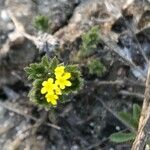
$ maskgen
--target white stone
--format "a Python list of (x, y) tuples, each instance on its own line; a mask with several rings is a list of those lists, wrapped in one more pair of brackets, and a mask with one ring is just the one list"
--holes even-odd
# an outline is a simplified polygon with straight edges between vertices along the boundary
[(120, 127), (118, 126), (116, 126), (116, 130), (119, 131), (120, 129)]
[(7, 10), (3, 9), (5, 10), (1, 10), (1, 14), (0, 14), (3, 21), (7, 22), (10, 21), (10, 18), (8, 14)]

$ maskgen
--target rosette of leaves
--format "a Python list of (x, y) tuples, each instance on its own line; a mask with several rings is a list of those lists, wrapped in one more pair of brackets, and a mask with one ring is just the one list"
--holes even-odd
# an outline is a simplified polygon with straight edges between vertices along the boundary
[(139, 105), (135, 104), (133, 104), (132, 112), (131, 113), (129, 112), (119, 112), (118, 115), (120, 119), (130, 130), (130, 132), (124, 132), (122, 131), (111, 134), (110, 138), (109, 136), (110, 141), (114, 142), (115, 143), (133, 142), (136, 136), (136, 133), (138, 128), (139, 118), (140, 120), (141, 109)]
[(47, 16), (39, 15), (35, 17), (33, 23), (34, 27), (38, 30), (45, 32), (49, 32), (50, 28), (50, 22)]
[(101, 77), (105, 74), (107, 70), (105, 66), (101, 61), (99, 58), (95, 58), (93, 59), (88, 62), (88, 66), (89, 72), (91, 75), (96, 75), (97, 77)]
[[(52, 106), (51, 103), (47, 102), (46, 98), (41, 93), (42, 83), (49, 78), (54, 78), (55, 80), (55, 73), (54, 75), (55, 68), (59, 66), (59, 65), (63, 65), (65, 64), (60, 64), (57, 58), (55, 56), (53, 59), (49, 59), (47, 55), (46, 55), (42, 58), (41, 62), (37, 63), (30, 64), (29, 67), (26, 67), (25, 70), (29, 80), (32, 80), (32, 87), (28, 95), (31, 101), (39, 106), (45, 107), (48, 108)], [(76, 92), (82, 87), (83, 81), (81, 77), (81, 74), (77, 65), (65, 65), (65, 70), (72, 74), (71, 75), (70, 82), (72, 83), (71, 86), (67, 87), (62, 91), (63, 93), (59, 98), (59, 102), (63, 102), (62, 103), (67, 101), (68, 95), (69, 94)]]
[(100, 43), (99, 27), (97, 26), (92, 27), (88, 32), (87, 32), (82, 35), (82, 43), (80, 47), (80, 49), (78, 55), (81, 57), (87, 57), (95, 52), (96, 49), (98, 44)]

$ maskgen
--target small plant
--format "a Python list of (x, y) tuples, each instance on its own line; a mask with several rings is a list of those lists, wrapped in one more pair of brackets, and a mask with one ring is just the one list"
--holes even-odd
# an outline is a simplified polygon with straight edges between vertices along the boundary
[(49, 30), (49, 25), (50, 27), (49, 23), (50, 25), (49, 20), (47, 16), (39, 15), (37, 16), (36, 16), (33, 23), (36, 29), (37, 28), (39, 30), (43, 31), (44, 32), (48, 32)]
[(132, 131), (127, 133), (121, 131), (116, 133), (114, 133), (109, 137), (110, 139), (110, 141), (117, 143), (129, 142), (134, 140), (136, 136), (136, 133), (138, 128), (138, 124), (140, 117), (141, 109), (139, 105), (135, 104), (134, 104), (132, 109), (132, 113), (126, 112), (120, 112), (118, 115), (119, 117), (125, 125), (126, 124), (131, 130), (132, 128)]
[(102, 63), (100, 59), (96, 58), (97, 59), (94, 59), (90, 61), (89, 61), (88, 65), (89, 73), (92, 75), (97, 75), (95, 76), (102, 77), (106, 72), (106, 68)]
[(87, 32), (88, 33), (83, 34), (82, 39), (82, 44), (79, 51), (79, 56), (82, 57), (86, 57), (94, 53), (96, 49), (99, 42), (100, 42), (99, 27), (97, 26), (93, 27)]
[(30, 100), (36, 104), (38, 104), (40, 106), (48, 107), (52, 106), (56, 106), (59, 100), (61, 101), (59, 102), (64, 102), (66, 99), (66, 95), (67, 95), (80, 89), (82, 84), (81, 74), (77, 66), (75, 65), (69, 65), (59, 64), (59, 62), (57, 58), (54, 58), (50, 60), (47, 55), (43, 57), (41, 62), (32, 64), (30, 64), (30, 66), (25, 68), (25, 70), (28, 76), (28, 80), (29, 79), (33, 81), (33, 85), (31, 90), (29, 93)]

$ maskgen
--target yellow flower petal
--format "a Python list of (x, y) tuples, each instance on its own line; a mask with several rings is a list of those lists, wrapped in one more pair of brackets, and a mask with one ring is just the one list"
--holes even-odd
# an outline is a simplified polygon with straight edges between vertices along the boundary
[(54, 95), (54, 99), (56, 99), (57, 101), (58, 97), (57, 95), (56, 95)]
[(63, 66), (58, 66), (57, 68), (56, 66), (55, 72), (60, 71), (64, 71), (65, 67)]
[(46, 86), (47, 85), (47, 81), (44, 81), (42, 84), (42, 86)]
[(55, 71), (55, 75), (62, 75), (64, 73), (65, 67), (63, 66), (60, 66), (56, 67)]
[(59, 88), (56, 82), (55, 81), (54, 87), (55, 93), (58, 95), (62, 95), (61, 89)]
[(44, 97), (54, 99), (58, 99), (58, 97), (55, 93), (54, 95), (54, 91), (52, 94), (48, 94), (50, 93), (46, 94), (46, 96)]
[(47, 91), (45, 87), (44, 86), (41, 90), (41, 94), (45, 94)]
[(54, 99), (50, 101), (52, 105), (55, 105), (53, 106), (57, 105), (57, 100)]
[(57, 79), (55, 82), (55, 89), (57, 85), (58, 87), (59, 85), (59, 83)]
[(65, 89), (65, 85), (63, 84), (61, 84), (59, 85), (61, 89)]
[(48, 94), (51, 95), (55, 94), (54, 93), (54, 90), (48, 90)]
[(62, 74), (55, 74), (56, 79), (57, 79), (61, 78)]
[(46, 98), (46, 99), (48, 103), (51, 102), (51, 98)]
[(61, 89), (59, 90), (55, 90), (56, 94), (58, 95), (62, 95)]
[(50, 93), (47, 93), (45, 96), (46, 99), (53, 99), (54, 95), (54, 92)]
[(65, 81), (65, 85), (67, 86), (71, 86), (73, 84), (69, 81)]
[(51, 105), (56, 105), (57, 103), (57, 99), (60, 98), (56, 95), (54, 94), (50, 95), (52, 94), (46, 94), (46, 96), (45, 96), (47, 100), (47, 102), (49, 102), (53, 104)]
[(71, 76), (71, 74), (67, 72), (63, 75), (64, 80), (65, 79), (69, 79)]
[(49, 78), (48, 81), (48, 83), (52, 84), (54, 80), (51, 78)]

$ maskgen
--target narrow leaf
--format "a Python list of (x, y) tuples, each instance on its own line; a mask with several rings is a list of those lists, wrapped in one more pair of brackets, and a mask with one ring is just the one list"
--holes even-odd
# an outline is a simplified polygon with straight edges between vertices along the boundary
[(133, 104), (133, 118), (136, 122), (138, 127), (139, 118), (140, 120), (141, 109), (139, 105), (137, 104)]
[(47, 55), (43, 56), (42, 59), (41, 64), (46, 67), (48, 68), (50, 65), (50, 63)]
[(132, 141), (135, 139), (136, 135), (134, 132), (129, 133), (125, 133), (119, 132), (117, 133), (112, 134), (109, 138), (110, 140), (111, 141), (116, 143), (120, 143)]
[(32, 71), (33, 70), (29, 67), (25, 67), (24, 69), (27, 74), (30, 74)]
[(78, 66), (76, 65), (67, 65), (66, 68), (67, 71), (72, 71), (70, 72), (77, 70), (78, 70)]
[(133, 120), (133, 116), (129, 113), (125, 112), (122, 112), (118, 113), (118, 114), (122, 121), (126, 124), (131, 128), (132, 128), (136, 129), (137, 127), (137, 125), (134, 119)]
[(58, 64), (58, 60), (55, 56), (51, 61), (50, 68), (51, 71), (54, 71)]

